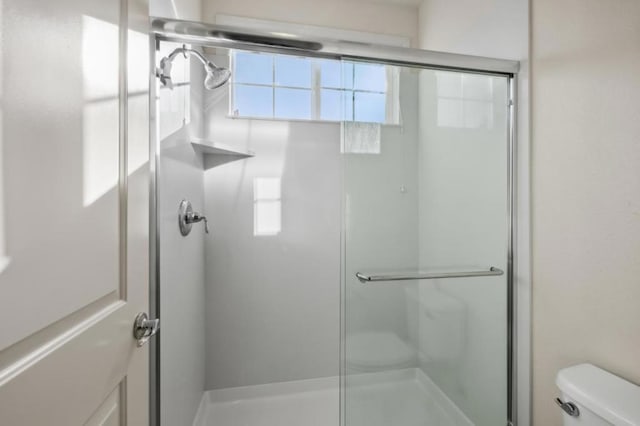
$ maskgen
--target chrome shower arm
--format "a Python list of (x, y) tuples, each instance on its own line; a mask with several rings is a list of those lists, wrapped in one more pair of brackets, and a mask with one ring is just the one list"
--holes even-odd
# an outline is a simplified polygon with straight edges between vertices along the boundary
[(214, 63), (206, 58), (203, 54), (198, 51), (184, 45), (181, 47), (177, 48), (168, 55), (162, 59), (156, 73), (162, 84), (172, 89), (173, 85), (171, 77), (172, 62), (178, 55), (183, 54), (186, 58), (188, 54), (194, 56), (203, 64), (207, 74), (205, 81), (205, 88), (212, 89), (220, 86), (226, 82), (230, 76), (229, 70), (219, 67)]
[(212, 62), (205, 58), (203, 54), (194, 49), (184, 46), (177, 48), (166, 57), (161, 60), (161, 67), (163, 61), (167, 61), (172, 62), (175, 57), (182, 53), (183, 54), (189, 53), (189, 54), (193, 55), (199, 59), (203, 64), (203, 65), (207, 65), (211, 64), (215, 67), (216, 65)]

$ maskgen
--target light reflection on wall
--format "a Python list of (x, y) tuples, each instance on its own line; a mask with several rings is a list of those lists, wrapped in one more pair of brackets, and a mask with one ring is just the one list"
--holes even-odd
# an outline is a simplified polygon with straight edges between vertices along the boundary
[(119, 129), (118, 125), (119, 119), (118, 99), (119, 87), (119, 33), (118, 26), (89, 16), (82, 16), (82, 51), (83, 93), (85, 104), (83, 111), (83, 201), (86, 208), (118, 184)]
[(271, 236), (279, 234), (281, 230), (281, 177), (258, 177), (254, 179), (254, 236)]
[(129, 176), (148, 162), (149, 152), (148, 140), (149, 136), (148, 114), (149, 96), (148, 66), (149, 39), (147, 34), (128, 30), (127, 86), (128, 92), (128, 155), (127, 162)]
[[(82, 16), (82, 49), (83, 95), (85, 103), (83, 110), (83, 204), (86, 208), (118, 185), (119, 158), (119, 30), (117, 25), (88, 16)], [(148, 51), (148, 35), (129, 30), (128, 35), (129, 48), (127, 61), (128, 69), (129, 113), (130, 117), (129, 138), (138, 137), (148, 137), (146, 113), (148, 101), (148, 81), (145, 75), (131, 71), (147, 67), (148, 57), (133, 52)], [(128, 154), (128, 174), (132, 173), (144, 164), (148, 158), (148, 144), (130, 144)]]
[(493, 78), (486, 76), (442, 71), (444, 72), (436, 72), (437, 84), (437, 119), (438, 127), (478, 129), (493, 129)]
[[(190, 85), (191, 75), (191, 59), (186, 58), (182, 55), (178, 55), (173, 62), (171, 73), (171, 77), (174, 84), (174, 88), (170, 89), (161, 86), (159, 93), (159, 107), (162, 120), (160, 120), (159, 136), (161, 140), (184, 127), (191, 122), (191, 89)], [(156, 58), (158, 62), (162, 58), (167, 56), (182, 44), (166, 42), (161, 42), (156, 53)]]

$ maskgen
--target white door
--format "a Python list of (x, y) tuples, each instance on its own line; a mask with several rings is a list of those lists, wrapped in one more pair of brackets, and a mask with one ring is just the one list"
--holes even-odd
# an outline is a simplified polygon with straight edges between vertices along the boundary
[(148, 7), (145, 0), (0, 0), (1, 43), (0, 178), (0, 426), (148, 425), (148, 346), (138, 347), (132, 333), (134, 317), (148, 306), (149, 199), (148, 124)]

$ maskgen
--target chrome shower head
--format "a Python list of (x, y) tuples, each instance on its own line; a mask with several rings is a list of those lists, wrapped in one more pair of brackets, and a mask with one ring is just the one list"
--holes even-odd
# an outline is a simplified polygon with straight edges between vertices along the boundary
[(204, 85), (206, 89), (211, 90), (219, 87), (223, 85), (230, 79), (231, 75), (231, 70), (217, 66), (210, 61), (205, 68), (206, 68), (207, 75), (204, 81)]
[(208, 60), (199, 52), (184, 46), (176, 49), (170, 54), (161, 60), (159, 68), (156, 73), (162, 84), (167, 87), (173, 90), (173, 83), (171, 79), (171, 75), (172, 61), (181, 53), (186, 57), (187, 54), (193, 55), (203, 63), (207, 75), (204, 81), (205, 89), (212, 90), (225, 84), (231, 76), (230, 70), (216, 65), (212, 62)]

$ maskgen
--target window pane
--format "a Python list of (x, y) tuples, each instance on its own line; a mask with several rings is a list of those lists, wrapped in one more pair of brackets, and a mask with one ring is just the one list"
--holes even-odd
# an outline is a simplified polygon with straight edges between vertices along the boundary
[(249, 117), (273, 117), (273, 93), (271, 87), (251, 86), (242, 85), (238, 84), (234, 84), (234, 115)]
[(343, 91), (337, 90), (321, 89), (321, 105), (320, 118), (323, 120), (341, 121), (343, 116)]
[(302, 58), (279, 55), (275, 57), (275, 77), (276, 85), (284, 86), (310, 88), (311, 86), (311, 60), (308, 58)]
[(342, 87), (346, 89), (352, 89), (354, 86), (354, 63), (348, 63), (342, 62)]
[(303, 89), (290, 89), (276, 88), (275, 93), (275, 117), (287, 119), (311, 119), (311, 91)]
[(353, 99), (354, 93), (351, 91), (344, 91), (344, 115), (343, 120), (348, 121), (354, 121), (354, 97)]
[(237, 83), (242, 83), (265, 84), (271, 85), (273, 81), (273, 56), (266, 54), (242, 52), (234, 52), (234, 68), (233, 81)]
[(382, 92), (386, 91), (386, 73), (384, 65), (370, 64), (365, 64), (355, 63), (354, 76), (355, 74), (354, 87), (357, 90), (361, 90)]
[(385, 94), (355, 92), (355, 121), (385, 123)]
[(321, 89), (321, 103), (320, 120), (338, 121), (353, 121), (353, 92), (351, 91), (336, 90), (330, 89)]
[(345, 88), (349, 89), (353, 87), (353, 63), (344, 63), (334, 60), (319, 60), (321, 73), (321, 86), (325, 88)]
[(334, 60), (318, 60), (320, 65), (321, 79), (321, 86), (323, 87), (342, 88), (342, 83), (340, 74), (341, 66), (341, 62)]

